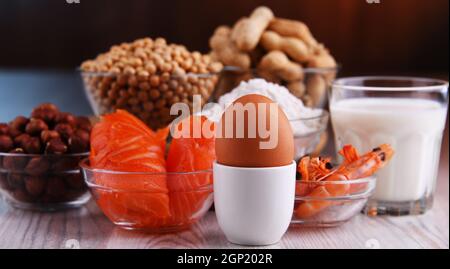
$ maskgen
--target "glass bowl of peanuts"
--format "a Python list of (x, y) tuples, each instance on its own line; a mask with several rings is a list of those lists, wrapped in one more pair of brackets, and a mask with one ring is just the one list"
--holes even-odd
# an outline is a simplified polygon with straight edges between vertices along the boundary
[(130, 43), (124, 43), (112, 46), (108, 52), (100, 54), (94, 59), (83, 62), (80, 69), (86, 95), (96, 115), (112, 112), (117, 109), (123, 109), (132, 113), (148, 124), (153, 129), (164, 127), (174, 119), (177, 115), (170, 115), (170, 110), (173, 104), (180, 103), (186, 103), (192, 110), (194, 95), (198, 95), (203, 104), (210, 96), (217, 83), (222, 64), (213, 60), (210, 56), (196, 51), (190, 52), (183, 45), (169, 44), (162, 38), (142, 38)]
[(298, 180), (296, 184), (296, 192), (294, 208), (291, 224), (296, 225), (316, 227), (333, 227), (338, 226), (348, 221), (362, 210), (373, 192), (376, 184), (376, 176), (352, 180), (334, 181), (310, 181)]

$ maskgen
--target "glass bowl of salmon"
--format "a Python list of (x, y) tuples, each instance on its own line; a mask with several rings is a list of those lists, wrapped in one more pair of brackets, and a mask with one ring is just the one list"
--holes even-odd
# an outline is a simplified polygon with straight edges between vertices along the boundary
[(202, 217), (210, 208), (213, 202), (213, 175), (212, 170), (206, 170), (190, 172), (133, 172), (96, 169), (91, 167), (88, 159), (84, 159), (80, 164), (84, 178), (97, 205), (110, 221), (122, 228), (130, 230), (140, 230), (153, 233), (165, 233), (176, 232), (187, 229)]
[(376, 184), (376, 179), (374, 175), (366, 178), (351, 180), (323, 181), (307, 181), (299, 180), (296, 184), (296, 192), (294, 210), (291, 223), (297, 225), (319, 227), (335, 227), (348, 221), (363, 209), (368, 199), (373, 192)]

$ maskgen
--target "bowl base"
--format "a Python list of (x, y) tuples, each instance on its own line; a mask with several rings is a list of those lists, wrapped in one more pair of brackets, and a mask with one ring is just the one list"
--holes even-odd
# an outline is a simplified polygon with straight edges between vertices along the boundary
[(241, 246), (253, 247), (258, 246), (269, 246), (277, 244), (282, 239), (280, 238), (276, 239), (278, 240), (260, 241), (247, 241), (237, 240), (226, 236), (226, 238), (230, 243)]
[(332, 221), (314, 221), (292, 220), (290, 226), (291, 227), (304, 227), (313, 228), (317, 227), (324, 228), (331, 228), (339, 226), (349, 221), (349, 219), (344, 219), (346, 220)]
[(374, 199), (370, 199), (362, 211), (362, 213), (372, 217), (385, 215), (386, 216), (396, 216), (419, 215), (423, 214), (429, 209), (431, 209), (433, 202), (433, 197), (429, 196), (415, 201), (400, 202), (382, 201), (378, 201)]
[(189, 229), (192, 225), (192, 223), (180, 225), (153, 228), (137, 227), (132, 224), (128, 223), (119, 222), (115, 222), (113, 223), (119, 227), (120, 228), (129, 231), (135, 231), (143, 233), (154, 234), (166, 234), (182, 232)]
[(6, 197), (4, 200), (11, 206), (18, 209), (35, 211), (50, 212), (59, 211), (63, 210), (79, 208), (85, 204), (90, 200), (91, 196), (88, 192), (78, 198), (74, 201), (63, 202), (53, 203), (34, 203), (22, 202), (15, 200), (10, 199)]

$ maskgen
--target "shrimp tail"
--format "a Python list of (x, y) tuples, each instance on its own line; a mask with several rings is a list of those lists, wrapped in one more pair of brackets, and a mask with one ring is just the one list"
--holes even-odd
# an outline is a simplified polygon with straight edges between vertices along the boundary
[(385, 166), (393, 156), (394, 152), (391, 146), (387, 144), (382, 144), (371, 151), (361, 156), (356, 160), (350, 163), (341, 165), (339, 172), (347, 177), (347, 179), (355, 179), (367, 177), (371, 176), (378, 170)]
[(328, 175), (332, 172), (333, 167), (331, 164), (331, 159), (329, 158), (317, 157), (311, 158), (307, 156), (301, 159), (298, 166), (297, 170), (301, 176), (301, 180), (306, 181), (318, 181), (322, 178)]
[(359, 159), (360, 156), (359, 155), (356, 148), (354, 146), (350, 145), (344, 145), (344, 146), (339, 152), (340, 155), (343, 156), (344, 160), (344, 164), (352, 163), (353, 162)]

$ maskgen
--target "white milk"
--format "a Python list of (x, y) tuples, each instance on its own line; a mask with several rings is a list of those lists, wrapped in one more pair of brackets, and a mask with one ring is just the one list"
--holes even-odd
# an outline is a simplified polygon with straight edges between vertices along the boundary
[(446, 108), (441, 106), (438, 102), (420, 99), (386, 98), (359, 98), (338, 101), (330, 106), (332, 122), (336, 137), (336, 143), (338, 147), (348, 144), (354, 145), (361, 153), (368, 151), (377, 146), (384, 143), (390, 144), (395, 150), (394, 156), (388, 165), (377, 173), (378, 178), (375, 192), (373, 198), (383, 201), (397, 202), (414, 201), (423, 198), (433, 191), (437, 172), (442, 135), (445, 126)]

